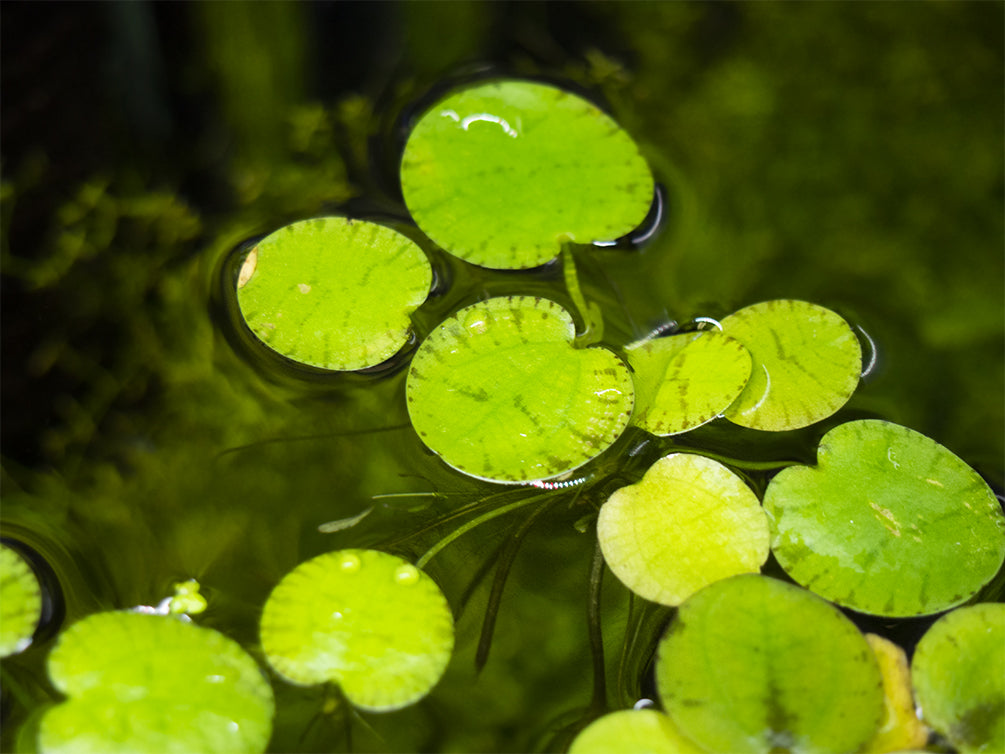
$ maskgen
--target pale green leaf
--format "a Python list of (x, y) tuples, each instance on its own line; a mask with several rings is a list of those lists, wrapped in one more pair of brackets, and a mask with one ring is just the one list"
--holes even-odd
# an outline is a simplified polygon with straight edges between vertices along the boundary
[(414, 703), (429, 693), (442, 676), (451, 656), (454, 639), (452, 614), (445, 598), (433, 579), (403, 559), (379, 551), (351, 549), (328, 553), (304, 562), (285, 576), (268, 597), (261, 620), (261, 643), (269, 662), (285, 679), (307, 686), (331, 681), (339, 685), (348, 700), (357, 707), (375, 711), (393, 710)]
[(409, 239), (387, 227), (368, 222), (340, 217), (323, 217), (292, 223), (264, 238), (248, 254), (239, 272), (237, 297), (241, 313), (252, 332), (271, 349), (296, 362), (328, 370), (358, 370), (374, 366), (390, 358), (406, 344), (410, 329), (410, 314), (425, 301), (432, 282), (432, 269), (423, 251)]
[(705, 754), (705, 750), (699, 747), (684, 736), (666, 714), (652, 709), (622, 710), (609, 713), (595, 720), (578, 734), (569, 748), (569, 754)]
[(522, 269), (538, 266), (557, 256), (564, 242), (612, 241), (636, 228), (645, 218), (653, 200), (654, 183), (648, 167), (634, 142), (613, 120), (590, 102), (556, 87), (528, 81), (500, 80), (468, 87), (452, 93), (431, 107), (416, 124), (406, 144), (401, 167), (401, 182), (405, 203), (420, 229), (444, 249), (472, 263), (486, 267)]
[(653, 464), (639, 483), (615, 491), (601, 509), (597, 525), (598, 535), (604, 558), (614, 574), (634, 592), (647, 599), (667, 605), (677, 605), (701, 588), (717, 580), (742, 573), (758, 572), (769, 552), (769, 531), (768, 522), (756, 496), (742, 480), (716, 461), (697, 455), (672, 453)]
[(769, 484), (763, 503), (772, 521), (772, 549), (781, 566), (799, 583), (828, 599), (859, 611), (896, 618), (936, 613), (967, 601), (994, 576), (1005, 560), (1005, 517), (991, 489), (971, 467), (938, 443), (906, 427), (879, 420), (863, 420), (841, 424), (825, 434), (820, 443), (816, 467), (797, 466), (783, 470)]
[(634, 394), (629, 368), (612, 352), (602, 347), (574, 348), (575, 326), (569, 313), (553, 301), (532, 297), (506, 297), (492, 299), (464, 308), (441, 324), (422, 344), (414, 357), (407, 379), (408, 410), (413, 424), (423, 442), (453, 467), (476, 478), (509, 483), (535, 481), (554, 477), (577, 468), (601, 453), (619, 437), (631, 418)]

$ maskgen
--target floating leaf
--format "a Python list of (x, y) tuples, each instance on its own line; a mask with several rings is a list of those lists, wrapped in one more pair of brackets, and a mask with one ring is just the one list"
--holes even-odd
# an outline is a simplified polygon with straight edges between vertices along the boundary
[(767, 519), (756, 496), (742, 480), (716, 461), (698, 455), (671, 454), (655, 462), (638, 483), (615, 491), (601, 509), (598, 521), (598, 536), (605, 560), (616, 576), (634, 592), (647, 599), (667, 605), (677, 605), (701, 588), (717, 580), (742, 573), (758, 572), (769, 552), (769, 529)]
[(276, 231), (257, 244), (246, 257), (238, 277), (238, 305), (248, 326), (263, 343), (283, 356), (300, 363), (329, 370), (357, 370), (377, 365), (391, 357), (407, 343), (410, 328), (409, 315), (426, 300), (432, 280), (432, 269), (421, 248), (402, 235), (378, 224), (341, 217), (323, 217), (293, 223)]
[(653, 201), (654, 183), (648, 167), (631, 138), (613, 120), (589, 102), (566, 91), (540, 83), (508, 80), (476, 85), (450, 94), (424, 114), (408, 137), (401, 166), (401, 184), (406, 205), (419, 227), (442, 248), (472, 263), (491, 268), (521, 269), (538, 266), (557, 256), (564, 242), (612, 241), (634, 229), (644, 220)]
[(742, 343), (752, 355), (753, 366), (750, 378), (739, 398), (725, 413), (728, 419), (739, 425), (759, 430), (780, 431), (800, 428), (817, 422), (833, 414), (848, 401), (858, 384), (862, 366), (861, 346), (851, 327), (840, 316), (821, 306), (794, 300), (773, 300), (749, 306), (725, 318), (721, 323), (724, 332)]
[(215, 631), (175, 618), (132, 612), (110, 612), (93, 615), (71, 626), (61, 636), (47, 663), (52, 683), (70, 699), (48, 710), (42, 719), (38, 742), (42, 752), (89, 753), (134, 752), (264, 751), (270, 738), (274, 702), (272, 691), (253, 659), (234, 641)]
[(742, 575), (714, 583), (684, 602), (659, 646), (656, 664), (656, 683), (666, 711), (686, 736), (710, 751), (721, 752), (811, 752), (817, 754), (857, 751), (876, 732), (884, 708), (881, 676), (875, 656), (859, 630), (838, 609), (802, 589), (780, 581), (756, 575)]
[(924, 719), (963, 752), (1005, 752), (1005, 603), (984, 603), (957, 609), (943, 616), (933, 624), (917, 645), (912, 662), (912, 670), (916, 695)]
[(266, 602), (261, 621), (261, 639), (264, 652), (277, 672), (294, 683), (307, 685), (336, 682), (351, 703), (367, 710), (384, 711), (405, 707), (428, 694), (441, 677), (449, 661), (454, 639), (452, 614), (444, 596), (431, 577), (400, 558), (379, 551), (351, 549), (323, 554), (298, 566), (281, 580)]
[(4, 545), (0, 545), (0, 658), (23, 651), (31, 644), (32, 637), (40, 620), (42, 611), (42, 598), (40, 585), (38, 579), (27, 562), (14, 550)]
[(465, 308), (444, 322), (419, 346), (407, 378), (408, 408), (413, 425), (423, 441), (449, 465), (469, 475), (495, 482), (528, 482), (555, 477), (576, 468), (603, 452), (620, 436), (630, 420), (634, 395), (631, 376), (623, 362), (612, 352), (601, 347), (574, 348), (575, 327), (570, 314), (554, 301), (532, 297), (494, 298)]
[(751, 374), (751, 357), (739, 342), (717, 331), (692, 333), (685, 333), (640, 341), (626, 347), (626, 355), (635, 373), (636, 409), (633, 423), (657, 436), (667, 436), (688, 431), (717, 417), (740, 395)]
[(594, 721), (580, 732), (570, 745), (569, 754), (705, 754), (705, 750), (697, 746), (683, 735), (666, 714), (652, 709), (621, 710), (606, 714)]
[(866, 634), (865, 637), (876, 656), (883, 680), (885, 707), (884, 717), (876, 734), (862, 750), (866, 754), (882, 754), (923, 748), (928, 739), (928, 728), (916, 717), (908, 661), (905, 651), (892, 642), (875, 634)]
[(828, 599), (861, 612), (892, 617), (905, 617), (935, 613), (967, 601), (996, 574), (1005, 559), (1005, 517), (992, 491), (975, 471), (940, 444), (910, 429), (884, 421), (864, 420), (841, 424), (825, 434), (819, 445), (817, 467), (789, 467), (778, 474), (768, 486), (763, 503), (772, 521), (774, 555), (794, 580)]

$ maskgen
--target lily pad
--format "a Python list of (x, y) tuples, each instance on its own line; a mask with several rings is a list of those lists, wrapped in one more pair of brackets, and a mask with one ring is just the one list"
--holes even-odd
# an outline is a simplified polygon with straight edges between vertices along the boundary
[(984, 603), (957, 609), (947, 614), (934, 623), (918, 643), (912, 662), (915, 693), (924, 719), (963, 752), (1005, 752), (1005, 603)]
[(536, 297), (501, 297), (463, 308), (440, 325), (418, 348), (407, 378), (408, 408), (412, 423), (424, 443), (452, 467), (474, 477), (496, 482), (517, 483), (547, 479), (571, 471), (605, 451), (622, 433), (630, 420), (635, 395), (628, 367), (612, 352), (602, 347), (574, 348), (575, 326), (571, 315), (556, 302)]
[(733, 403), (743, 390), (751, 374), (751, 357), (742, 344), (718, 331), (694, 332), (640, 341), (626, 347), (626, 356), (635, 373), (636, 410), (632, 423), (655, 435), (666, 436), (682, 433), (711, 421)]
[(383, 552), (353, 549), (327, 553), (301, 564), (283, 578), (266, 601), (261, 621), (261, 643), (268, 660), (278, 673), (293, 683), (308, 685), (336, 682), (350, 702), (359, 708), (376, 711), (393, 710), (412, 704), (428, 694), (441, 677), (449, 661), (454, 644), (453, 618), (445, 597), (432, 579), (407, 561)]
[(938, 443), (906, 427), (879, 420), (845, 422), (826, 433), (819, 444), (817, 467), (789, 467), (778, 474), (767, 487), (763, 505), (772, 521), (772, 549), (781, 566), (796, 581), (829, 600), (862, 612), (891, 617), (907, 617), (936, 613), (967, 601), (995, 575), (1005, 560), (1005, 517), (991, 489), (971, 467)]
[(601, 509), (597, 525), (600, 544), (606, 562), (616, 576), (634, 592), (647, 599), (667, 605), (677, 605), (701, 588), (713, 582), (736, 574), (757, 572), (767, 559), (770, 539), (768, 521), (755, 494), (741, 479), (717, 462), (699, 455), (671, 454), (655, 462), (638, 483), (615, 491)]
[(724, 413), (729, 420), (744, 427), (772, 431), (784, 431), (808, 426), (832, 415), (848, 401), (858, 384), (862, 369), (861, 345), (848, 323), (833, 311), (807, 302), (791, 300), (773, 300), (749, 306), (725, 318), (721, 323), (724, 332), (742, 343), (751, 354), (753, 366), (749, 381), (738, 399)]
[(41, 721), (38, 742), (42, 752), (93, 753), (124, 752), (264, 751), (270, 738), (274, 705), (272, 691), (256, 663), (236, 642), (213, 630), (174, 618), (134, 612), (110, 612), (93, 615), (74, 624), (61, 636), (48, 661), (49, 673), (55, 687), (70, 698), (47, 711)]
[(878, 727), (884, 708), (882, 682), (875, 656), (859, 630), (838, 609), (801, 588), (758, 575), (742, 575), (714, 583), (684, 602), (659, 646), (656, 663), (656, 683), (666, 711), (686, 736), (710, 751), (765, 754), (778, 751), (821, 754), (856, 751), (872, 737)]
[(397, 353), (409, 340), (410, 314), (427, 299), (432, 280), (432, 269), (423, 251), (408, 238), (382, 225), (341, 217), (324, 217), (292, 223), (267, 236), (249, 252), (239, 272), (237, 297), (241, 313), (252, 332), (269, 348), (296, 362), (327, 370), (357, 370), (375, 366)]
[(562, 89), (531, 81), (503, 80), (472, 86), (452, 93), (429, 109), (413, 128), (403, 153), (401, 183), (406, 205), (421, 230), (445, 250), (472, 263), (491, 268), (520, 269), (536, 267), (556, 257), (565, 242), (585, 243), (612, 241), (636, 228), (645, 219), (654, 198), (654, 181), (645, 161), (629, 135), (595, 105)]
[(654, 709), (622, 710), (609, 713), (597, 719), (581, 731), (573, 741), (569, 749), (569, 754), (706, 754), (704, 750), (685, 737), (677, 728), (669, 716)]
[(928, 739), (928, 729), (916, 716), (908, 660), (905, 651), (892, 642), (875, 634), (866, 634), (865, 637), (876, 656), (882, 676), (885, 702), (885, 713), (877, 733), (861, 751), (865, 754), (878, 754), (923, 749)]
[(40, 585), (38, 579), (27, 562), (14, 550), (4, 545), (0, 545), (0, 658), (23, 651), (31, 644), (33, 635), (41, 618), (42, 608), (42, 598)]

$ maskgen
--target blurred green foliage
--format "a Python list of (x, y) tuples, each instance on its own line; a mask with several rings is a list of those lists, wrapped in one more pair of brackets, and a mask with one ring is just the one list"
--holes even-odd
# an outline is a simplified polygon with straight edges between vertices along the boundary
[[(486, 61), (512, 73), (556, 75), (601, 93), (617, 119), (640, 143), (669, 196), (667, 227), (642, 253), (600, 252), (583, 273), (586, 298), (603, 303), (609, 337), (637, 337), (662, 320), (721, 315), (769, 297), (803, 298), (836, 309), (876, 338), (880, 362), (850, 404), (850, 411), (879, 415), (929, 435), (975, 466), (999, 491), (1004, 483), (1005, 372), (1003, 368), (1003, 5), (990, 3), (870, 4), (709, 3), (384, 5), (379, 12), (360, 5), (224, 4), (145, 7), (161, 25), (165, 100), (176, 126), (169, 142), (152, 141), (129, 123), (129, 108), (95, 93), (91, 111), (4, 139), (0, 205), (5, 303), (5, 427), (2, 513), (4, 534), (23, 539), (49, 560), (64, 585), (68, 622), (99, 609), (150, 603), (186, 577), (198, 578), (211, 605), (199, 620), (255, 649), (258, 616), (271, 586), (299, 562), (339, 546), (373, 546), (485, 491), (442, 470), (406, 428), (402, 373), (368, 381), (350, 378), (298, 387), (240, 359), (213, 298), (221, 257), (246, 238), (356, 200), (394, 209), (395, 116), (442, 77)], [(476, 589), (458, 619), (458, 650), (443, 683), (420, 706), (353, 724), (353, 747), (363, 750), (524, 750), (556, 744), (589, 706), (593, 690), (585, 614), (591, 557), (590, 539), (569, 525), (582, 513), (562, 507), (545, 516), (524, 545), (504, 592), (489, 663), (476, 675), (473, 661), (489, 588)], [(312, 691), (276, 684), (278, 714), (272, 748), (279, 751), (345, 748), (346, 710)], [(30, 747), (31, 713), (53, 698), (42, 667), (50, 641), (5, 661), (3, 750)], [(446, 549), (429, 568), (449, 596), (460, 593), (515, 523), (506, 516)], [(608, 582), (603, 586), (609, 693), (621, 705), (627, 685), (642, 695), (640, 673), (615, 681), (628, 600)], [(67, 50), (53, 56), (54, 76), (99, 75), (105, 37), (76, 37), (91, 73)], [(5, 119), (11, 129), (30, 118), (31, 81), (5, 93)], [(351, 529), (325, 535), (316, 526), (374, 507), (374, 513)], [(76, 125), (77, 151), (59, 151), (45, 140)], [(500, 281), (477, 274), (457, 284), (473, 297)], [(363, 68), (353, 81), (326, 65), (354, 56)], [(414, 557), (436, 537), (430, 534), (396, 549)], [(396, 492), (437, 492), (437, 496), (371, 499)], [(561, 286), (546, 273), (525, 287)], [(50, 26), (33, 30), (41, 46)], [(70, 88), (55, 88), (74, 107)]]

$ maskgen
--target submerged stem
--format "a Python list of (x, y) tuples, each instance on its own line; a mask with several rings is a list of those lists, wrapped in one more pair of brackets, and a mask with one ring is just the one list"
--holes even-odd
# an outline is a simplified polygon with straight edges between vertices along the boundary
[[(512, 497), (516, 493), (522, 493), (523, 489), (518, 490), (509, 490), (472, 501), (418, 528), (383, 542), (382, 547), (393, 547), (440, 527), (452, 521), (474, 512), (490, 507), (497, 503), (500, 499)], [(444, 495), (449, 493), (439, 493)]]
[(590, 707), (602, 711), (606, 706), (606, 678), (601, 619), (601, 594), (605, 564), (599, 540), (597, 537), (591, 568), (587, 609), (587, 619), (591, 654), (593, 665), (593, 693)]
[(504, 542), (486, 609), (475, 660), (476, 670), (480, 671), (487, 661), (504, 588), (517, 553), (527, 534), (535, 522), (550, 508), (556, 503), (558, 498), (553, 498), (531, 513), (516, 529), (509, 540)]
[(457, 528), (434, 545), (416, 561), (416, 567), (422, 569), (435, 555), (464, 534), (480, 525), (519, 508), (544, 500), (548, 495), (534, 495), (509, 504), (501, 506), (471, 520)]
[(720, 454), (698, 449), (688, 446), (676, 446), (672, 444), (665, 450), (672, 452), (687, 453), (700, 455), (730, 466), (742, 469), (756, 471), (771, 471), (801, 464), (802, 462), (795, 460), (765, 461), (751, 461), (734, 458)]

